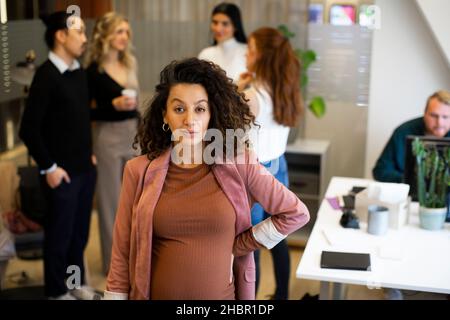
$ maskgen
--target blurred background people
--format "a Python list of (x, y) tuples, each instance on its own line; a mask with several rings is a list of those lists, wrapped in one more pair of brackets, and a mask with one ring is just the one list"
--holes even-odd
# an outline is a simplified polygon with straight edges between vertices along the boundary
[(211, 61), (219, 65), (226, 72), (227, 76), (237, 82), (241, 73), (246, 72), (246, 63), (245, 56), (247, 47), (246, 43), (247, 41), (243, 27), (239, 7), (234, 4), (225, 2), (216, 6), (212, 11), (210, 28), (213, 36), (213, 46), (203, 49), (197, 58)]
[[(243, 90), (247, 99), (252, 112), (256, 117), (255, 123), (260, 127), (255, 127), (256, 133), (255, 140), (258, 159), (281, 183), (288, 187), (288, 177), (287, 164), (284, 155), (288, 139), (289, 128), (297, 125), (302, 111), (300, 87), (300, 66), (288, 39), (283, 36), (278, 30), (271, 28), (260, 28), (249, 35), (248, 49), (246, 60), (248, 72), (242, 74), (238, 84), (239, 90)], [(288, 299), (290, 268), (289, 248), (285, 239), (271, 250), (275, 273), (276, 289), (272, 299)], [(255, 225), (270, 215), (258, 203), (252, 209), (252, 222)], [(255, 251), (255, 258), (257, 273), (257, 288), (259, 280), (259, 251)]]
[(80, 269), (81, 284), (85, 284), (85, 275), (83, 255), (88, 239), (93, 196), (95, 187), (96, 171), (92, 161), (91, 132), (89, 112), (88, 84), (86, 74), (76, 59), (83, 54), (87, 40), (84, 23), (80, 18), (72, 17), (62, 11), (42, 18), (46, 26), (45, 40), (49, 50), (48, 59), (38, 68), (34, 76), (21, 125), (20, 136), (39, 167), (50, 211), (45, 216), (44, 264), (45, 294), (52, 299), (73, 300), (77, 298), (92, 299), (94, 292), (88, 287), (84, 285), (78, 289), (69, 291), (65, 281), (69, 265), (74, 265)]
[(139, 114), (137, 109), (138, 103), (137, 99), (138, 87), (136, 59), (131, 51), (131, 30), (128, 21), (120, 14), (113, 12), (108, 12), (97, 20), (94, 28), (86, 59), (90, 95), (93, 102), (93, 108), (91, 112), (91, 118), (95, 123), (93, 130), (94, 153), (98, 161), (97, 204), (99, 216), (99, 221), (103, 268), (106, 275), (109, 266), (112, 243), (112, 232), (117, 208), (124, 164), (136, 154), (132, 147), (133, 140), (136, 133)]

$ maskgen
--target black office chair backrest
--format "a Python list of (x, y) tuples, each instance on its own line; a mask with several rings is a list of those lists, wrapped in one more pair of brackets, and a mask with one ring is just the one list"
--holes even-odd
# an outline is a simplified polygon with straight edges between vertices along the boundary
[(40, 180), (40, 176), (38, 168), (33, 166), (18, 167), (18, 173), (20, 177), (19, 191), (20, 197), (20, 209), (26, 217), (43, 226), (45, 214), (48, 210), (48, 207), (43, 188)]

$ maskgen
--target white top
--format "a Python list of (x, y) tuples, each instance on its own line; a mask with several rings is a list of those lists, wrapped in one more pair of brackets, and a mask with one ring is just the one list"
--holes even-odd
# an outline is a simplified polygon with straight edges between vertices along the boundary
[[(339, 221), (342, 214), (341, 210), (334, 210), (325, 198), (319, 210), (317, 219), (296, 272), (297, 278), (363, 285), (377, 288), (381, 287), (433, 292), (450, 294), (450, 223), (445, 223), (443, 230), (433, 231), (424, 230), (419, 227), (418, 204), (412, 203), (409, 223), (398, 230), (389, 229), (386, 235), (380, 236), (371, 235), (367, 231), (367, 223), (360, 222), (360, 229), (347, 229), (340, 226)], [(320, 268), (320, 258), (322, 250), (350, 252), (370, 253), (372, 270), (368, 271), (336, 270)], [(372, 180), (337, 177), (333, 177), (327, 190), (325, 197), (333, 197), (346, 194), (354, 186), (367, 186)]]
[(285, 153), (289, 132), (289, 127), (280, 124), (275, 121), (273, 113), (273, 101), (268, 91), (264, 87), (252, 85), (248, 90), (249, 95), (254, 94), (258, 103), (258, 114), (254, 122), (260, 125), (260, 127), (252, 127), (251, 140), (255, 148), (256, 153), (260, 162), (265, 162), (276, 159)]
[(236, 83), (239, 79), (240, 74), (247, 71), (246, 64), (246, 57), (247, 45), (239, 42), (235, 38), (231, 38), (219, 44), (203, 49), (200, 53), (198, 57), (199, 59), (208, 60), (220, 66), (232, 80)]

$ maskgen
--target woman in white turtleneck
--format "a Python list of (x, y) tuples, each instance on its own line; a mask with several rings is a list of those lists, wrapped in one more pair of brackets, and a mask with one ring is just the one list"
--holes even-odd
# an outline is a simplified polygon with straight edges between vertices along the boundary
[(211, 61), (215, 63), (225, 70), (227, 76), (237, 82), (241, 73), (246, 72), (246, 49), (247, 51), (246, 39), (241, 20), (241, 16), (239, 8), (235, 4), (229, 3), (221, 3), (213, 9), (211, 21), (211, 29), (214, 39), (214, 46), (203, 49), (197, 58)]

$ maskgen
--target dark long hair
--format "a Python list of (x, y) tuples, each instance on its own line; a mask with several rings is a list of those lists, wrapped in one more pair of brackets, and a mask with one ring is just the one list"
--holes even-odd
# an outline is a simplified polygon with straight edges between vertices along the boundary
[[(211, 17), (212, 17), (216, 14), (222, 13), (229, 17), (232, 23), (235, 30), (234, 34), (234, 38), (239, 42), (246, 44), (247, 40), (243, 27), (242, 23), (240, 10), (238, 6), (232, 3), (223, 2), (219, 4), (213, 9)], [(215, 46), (218, 42), (214, 39), (213, 43)]]
[[(133, 144), (140, 144), (141, 153), (146, 155), (151, 160), (155, 159), (171, 146), (171, 131), (162, 131), (163, 115), (166, 110), (167, 101), (171, 88), (178, 84), (197, 84), (203, 86), (208, 96), (208, 103), (211, 114), (208, 129), (218, 129), (225, 138), (227, 129), (248, 130), (255, 119), (251, 113), (243, 94), (238, 92), (237, 88), (217, 64), (195, 58), (189, 58), (184, 60), (172, 62), (164, 68), (160, 74), (160, 82), (156, 87), (156, 92), (150, 104), (143, 117)], [(227, 154), (227, 143), (224, 138), (223, 149), (223, 155)], [(233, 142), (235, 155), (239, 145)], [(246, 141), (244, 145), (248, 146), (250, 142)], [(212, 142), (206, 142), (207, 146)]]
[(294, 52), (288, 39), (283, 36), (279, 31), (273, 28), (266, 27), (255, 30), (249, 37), (255, 40), (258, 56), (255, 63), (255, 68), (256, 80), (269, 86), (274, 106), (274, 119), (280, 124), (291, 127), (295, 127), (297, 125), (303, 109), (300, 88), (300, 64)]

